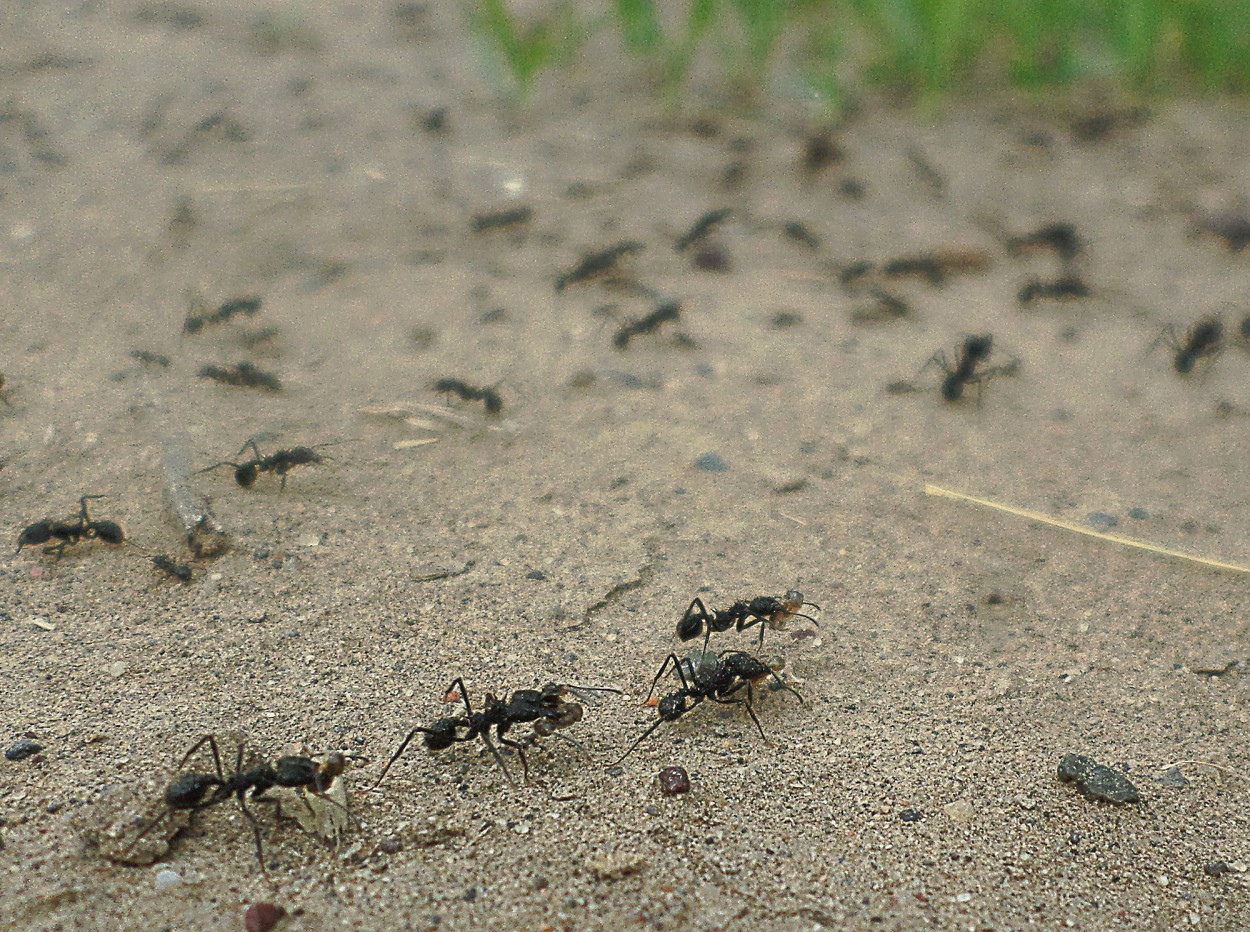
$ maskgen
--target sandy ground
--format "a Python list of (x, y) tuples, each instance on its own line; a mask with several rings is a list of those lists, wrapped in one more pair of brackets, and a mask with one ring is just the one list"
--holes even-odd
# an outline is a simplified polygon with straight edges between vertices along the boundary
[[(1247, 767), (1246, 579), (922, 493), (928, 481), (1087, 525), (1093, 512), (1118, 518), (1117, 532), (1234, 563), (1250, 563), (1245, 469), (1250, 360), (1237, 344), (1184, 379), (1151, 340), (1211, 312), (1236, 329), (1250, 293), (1250, 261), (1192, 233), (1196, 212), (1234, 206), (1250, 189), (1244, 112), (1177, 101), (1093, 144), (1073, 139), (1066, 110), (1010, 101), (960, 106), (932, 121), (868, 105), (838, 133), (844, 160), (812, 176), (800, 170), (809, 113), (784, 95), (753, 118), (711, 95), (668, 117), (620, 71), (610, 41), (519, 109), (500, 102), (455, 17), (398, 6), (303, 4), (259, 25), (251, 3), (28, 2), (0, 11), (0, 369), (8, 379), (0, 416), (4, 535), (42, 518), (69, 519), (81, 494), (103, 494), (93, 514), (124, 526), (127, 545), (82, 544), (55, 561), (31, 547), (0, 565), (0, 741), (37, 740), (41, 755), (0, 765), (0, 925), (25, 929), (241, 929), (247, 904), (272, 901), (296, 914), (290, 928), (1247, 928), (1250, 819), (1245, 778), (1177, 760)], [(90, 841), (119, 805), (153, 814), (178, 757), (204, 733), (238, 733), (270, 759), (292, 744), (369, 755), (348, 790), (358, 820), (336, 853), (263, 809), (268, 877), (259, 872), (248, 826), (233, 803), (199, 815), (155, 866), (109, 862)], [(767, 693), (756, 702), (767, 744), (735, 708), (701, 707), (607, 768), (656, 715), (641, 702), (693, 595), (717, 605), (793, 587), (823, 606), (820, 629), (770, 634), (763, 649), (807, 700)], [(457, 675), (473, 696), (556, 681), (619, 687), (629, 694), (587, 702), (577, 748), (549, 739), (531, 753), (532, 785), (511, 787), (479, 742), (434, 755), (414, 748), (373, 795), (364, 792), (407, 729), (450, 713), (440, 698)], [(179, 553), (180, 539), (162, 506), (164, 449), (178, 443), (196, 469), (227, 458), (258, 433), (265, 449), (320, 444), (333, 461), (239, 489), (227, 470), (194, 477), (234, 542), (184, 587), (151, 568), (151, 553)], [(871, 296), (838, 283), (843, 266), (953, 244), (986, 251), (989, 267), (936, 286), (916, 279), (885, 283), (914, 313), (891, 323), (856, 322)], [(555, 294), (552, 282), (587, 250), (625, 239), (648, 244), (627, 266), (636, 280), (683, 303), (681, 320), (614, 350), (616, 327), (652, 309), (638, 294), (590, 283)], [(1014, 296), (1030, 275), (1054, 276), (1053, 256), (1010, 257), (1000, 236), (1062, 219), (1081, 231), (1092, 298), (1019, 308)], [(1021, 365), (960, 404), (943, 403), (931, 368), (914, 394), (885, 391), (973, 332), (993, 332), (997, 357)], [(1143, 802), (1119, 808), (1089, 801), (1055, 778), (1059, 757), (1074, 751), (1129, 772)], [(671, 245), (698, 215), (718, 206), (735, 211), (715, 236), (733, 264), (725, 275), (696, 270)], [(195, 377), (199, 366), (243, 359), (280, 376), (281, 393), (223, 387)], [(192, 305), (261, 294), (258, 317), (182, 335)], [(500, 388), (503, 417), (433, 394), (430, 382), (447, 375)], [(475, 235), (473, 214), (523, 204), (534, 210), (524, 229)], [(691, 772), (688, 796), (663, 798), (656, 773), (673, 764)], [(814, 250), (781, 235), (797, 219), (821, 239)], [(169, 368), (136, 363), (134, 348), (169, 355)], [(752, 637), (729, 632), (713, 643), (756, 651)], [(263, 326), (279, 332), (250, 351), (240, 341)], [(412, 423), (361, 412), (399, 405)], [(447, 107), (443, 133), (422, 126), (437, 107)], [(710, 452), (728, 467), (713, 473), (694, 464)]]

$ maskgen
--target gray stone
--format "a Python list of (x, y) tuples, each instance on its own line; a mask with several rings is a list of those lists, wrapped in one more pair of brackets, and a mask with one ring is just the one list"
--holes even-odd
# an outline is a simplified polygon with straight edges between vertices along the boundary
[(1098, 763), (1087, 756), (1076, 754), (1067, 754), (1061, 759), (1058, 769), (1059, 779), (1064, 782), (1075, 782), (1083, 794), (1090, 800), (1102, 800), (1116, 805), (1140, 802), (1140, 796), (1133, 784), (1121, 773)]

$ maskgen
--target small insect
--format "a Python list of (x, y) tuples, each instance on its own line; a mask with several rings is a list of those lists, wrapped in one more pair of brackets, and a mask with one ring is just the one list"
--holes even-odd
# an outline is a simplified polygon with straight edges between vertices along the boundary
[(193, 577), (192, 567), (186, 563), (180, 563), (168, 556), (163, 554), (154, 556), (151, 559), (153, 566), (175, 579), (183, 583), (190, 583)]
[(281, 381), (275, 376), (260, 369), (245, 360), (234, 366), (222, 367), (211, 365), (204, 365), (197, 373), (198, 377), (211, 379), (232, 386), (261, 388), (274, 392), (280, 391), (282, 387)]
[(644, 244), (637, 241), (623, 241), (596, 252), (584, 255), (577, 266), (556, 278), (555, 291), (562, 292), (570, 285), (584, 282), (616, 272), (620, 260), (626, 256), (639, 252), (644, 248)]
[(87, 501), (106, 497), (99, 495), (85, 495), (80, 498), (80, 512), (76, 519), (71, 521), (42, 520), (28, 526), (19, 535), (17, 554), (26, 546), (45, 544), (54, 539), (60, 542), (43, 548), (44, 554), (55, 554), (60, 559), (66, 547), (87, 540), (97, 539), (109, 544), (120, 545), (125, 539), (122, 529), (117, 523), (105, 520), (93, 520), (88, 513)]
[(280, 478), (280, 490), (284, 490), (287, 473), (296, 466), (321, 464), (330, 458), (305, 445), (281, 450), (266, 456), (261, 453), (254, 439), (249, 439), (240, 449), (237, 455), (241, 454), (250, 447), (254, 455), (252, 459), (241, 463), (229, 462), (221, 462), (200, 470), (201, 474), (223, 467), (233, 468), (236, 483), (241, 487), (250, 488), (262, 473), (272, 472)]
[(953, 402), (960, 400), (967, 386), (974, 384), (978, 387), (978, 403), (983, 385), (996, 375), (1012, 375), (1018, 370), (1018, 361), (1014, 360), (1008, 364), (997, 367), (983, 367), (992, 352), (992, 334), (967, 336), (962, 344), (955, 350), (956, 366), (950, 367), (943, 351), (939, 350), (927, 361), (921, 371), (936, 363), (942, 369), (944, 376), (939, 392), (946, 401)]
[(1047, 224), (1029, 233), (1008, 237), (1007, 248), (1011, 254), (1016, 255), (1033, 250), (1050, 249), (1066, 262), (1076, 258), (1083, 250), (1083, 243), (1073, 224), (1063, 222)]
[(169, 357), (164, 355), (145, 350), (137, 349), (131, 351), (129, 356), (144, 365), (156, 365), (166, 369), (170, 365), (170, 361)]
[(529, 223), (533, 215), (533, 209), (527, 206), (520, 207), (475, 215), (472, 220), (472, 228), (474, 233), (483, 233), (518, 227)]
[(728, 207), (710, 211), (698, 218), (687, 232), (677, 239), (674, 245), (674, 251), (678, 253), (684, 252), (689, 248), (707, 238), (717, 226), (727, 219), (733, 212)]
[(680, 318), (681, 303), (677, 301), (669, 301), (661, 304), (653, 311), (641, 318), (624, 324), (613, 337), (613, 344), (618, 349), (625, 349), (635, 336), (652, 332), (665, 322), (676, 321)]
[(497, 417), (502, 411), (504, 406), (502, 398), (495, 387), (478, 388), (458, 379), (452, 378), (442, 378), (433, 383), (432, 389), (437, 392), (456, 396), (465, 401), (482, 401), (487, 414)]
[(690, 604), (677, 624), (676, 633), (680, 640), (688, 641), (704, 634), (704, 651), (712, 635), (735, 628), (740, 632), (759, 625), (759, 643), (762, 647), (766, 629), (782, 630), (790, 618), (802, 618), (819, 626), (815, 619), (799, 611), (808, 606), (820, 610), (820, 605), (804, 600), (802, 593), (792, 588), (781, 597), (760, 596), (747, 600), (740, 600), (723, 610), (709, 610), (701, 599), (696, 597)]
[(819, 249), (821, 243), (819, 237), (800, 221), (792, 220), (785, 223), (782, 230), (784, 236), (791, 241), (813, 250)]
[(1183, 339), (1177, 337), (1175, 329), (1172, 325), (1166, 326), (1150, 347), (1152, 351), (1162, 340), (1174, 353), (1173, 364), (1175, 371), (1181, 374), (1190, 374), (1199, 358), (1212, 358), (1222, 350), (1223, 326), (1219, 318), (1209, 317), (1198, 321), (1190, 327)]
[[(474, 712), (463, 679), (458, 677), (451, 682), (445, 695), (458, 697), (464, 704), (466, 714), (437, 720), (430, 727), (416, 726), (405, 737), (384, 768), (373, 789), (380, 785), (391, 767), (402, 755), (415, 736), (422, 733), (424, 746), (431, 752), (444, 750), (457, 743), (470, 742), (480, 737), (499, 765), (510, 783), (514, 782), (500, 751), (491, 737), (491, 729), (495, 728), (494, 741), (516, 751), (522, 764), (525, 783), (529, 778), (525, 750), (542, 737), (548, 737), (579, 722), (584, 714), (583, 706), (563, 698), (571, 692), (587, 691), (620, 693), (617, 689), (595, 687), (579, 687), (550, 683), (539, 689), (518, 690), (500, 700), (492, 693), (485, 693), (483, 710)], [(533, 723), (533, 733), (519, 742), (507, 736), (514, 725)], [(557, 735), (575, 744), (567, 736)]]
[(845, 157), (845, 153), (834, 139), (832, 133), (828, 130), (822, 130), (810, 134), (805, 138), (803, 146), (802, 166), (807, 175), (815, 174), (834, 164), (841, 162)]
[(184, 323), (184, 333), (193, 334), (197, 333), (206, 326), (225, 322), (236, 316), (254, 316), (261, 308), (262, 300), (258, 295), (227, 300), (214, 311), (189, 316)]
[(713, 658), (705, 652), (697, 665), (693, 661), (680, 659), (673, 653), (669, 654), (653, 681), (651, 693), (671, 665), (681, 682), (682, 688), (664, 696), (658, 701), (658, 718), (620, 757), (613, 766), (623, 761), (648, 737), (664, 723), (676, 721), (706, 700), (722, 704), (742, 705), (756, 726), (762, 738), (767, 739), (753, 707), (754, 687), (770, 677), (783, 689), (793, 694), (804, 704), (803, 697), (779, 677), (773, 668), (749, 654), (739, 651), (726, 651)]
[(887, 262), (881, 269), (887, 277), (920, 276), (933, 285), (943, 284), (952, 274), (982, 271), (989, 266), (989, 256), (982, 250), (953, 248), (935, 250), (928, 253), (894, 259)]
[(1019, 290), (1017, 297), (1018, 303), (1023, 306), (1031, 305), (1040, 299), (1052, 299), (1061, 300), (1089, 297), (1092, 293), (1090, 287), (1078, 273), (1069, 272), (1052, 281), (1043, 281), (1038, 278), (1032, 278)]
[(870, 289), (870, 293), (874, 300), (872, 304), (856, 309), (852, 314), (852, 320), (857, 323), (886, 322), (912, 316), (913, 310), (910, 304), (895, 295), (875, 286)]
[(283, 756), (273, 763), (262, 762), (247, 770), (243, 769), (244, 744), (240, 741), (233, 772), (227, 773), (223, 768), (217, 740), (212, 734), (200, 738), (184, 756), (175, 769), (180, 771), (195, 753), (207, 745), (211, 751), (215, 773), (208, 774), (191, 771), (181, 773), (167, 785), (163, 798), (165, 810), (144, 828), (126, 849), (126, 854), (172, 813), (178, 811), (194, 812), (215, 806), (233, 797), (253, 828), (258, 861), (263, 872), (265, 867), (259, 822), (247, 806), (247, 801), (276, 802), (262, 795), (275, 787), (296, 788), (312, 793), (327, 802), (333, 802), (324, 795), (336, 779), (344, 773), (349, 762), (364, 761), (360, 756), (331, 751), (321, 762), (305, 756)]

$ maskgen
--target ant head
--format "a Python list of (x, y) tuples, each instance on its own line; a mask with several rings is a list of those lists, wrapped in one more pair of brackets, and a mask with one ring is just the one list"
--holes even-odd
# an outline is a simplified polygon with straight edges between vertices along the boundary
[(215, 776), (191, 772), (178, 775), (166, 788), (164, 798), (166, 805), (172, 809), (193, 809), (200, 805), (208, 791), (212, 788), (222, 785), (221, 780)]
[(238, 485), (245, 488), (251, 487), (256, 481), (258, 474), (257, 466), (253, 463), (246, 463), (235, 467), (235, 478)]
[(965, 342), (965, 349), (969, 357), (976, 358), (983, 358), (989, 355), (992, 348), (992, 334), (983, 334), (968, 337)]
[(433, 752), (447, 749), (455, 743), (456, 737), (456, 720), (448, 718), (437, 720), (430, 728), (421, 728), (417, 730), (424, 734), (424, 743), (426, 748)]
[(117, 523), (110, 521), (94, 521), (91, 529), (94, 533), (95, 537), (110, 544), (122, 544), (124, 541), (124, 534), (121, 528)]
[(17, 551), (19, 553), (24, 546), (41, 544), (45, 543), (51, 539), (51, 522), (43, 520), (29, 526), (23, 530), (19, 536)]

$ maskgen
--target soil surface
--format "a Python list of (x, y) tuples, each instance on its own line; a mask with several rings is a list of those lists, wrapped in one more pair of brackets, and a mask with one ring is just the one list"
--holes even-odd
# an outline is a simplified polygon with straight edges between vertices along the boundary
[[(0, 13), (1, 482), (6, 541), (42, 518), (70, 522), (86, 493), (94, 520), (118, 522), (127, 542), (79, 541), (58, 560), (29, 545), (0, 569), (0, 742), (41, 744), (37, 755), (0, 763), (0, 926), (24, 929), (241, 929), (249, 903), (284, 906), (290, 928), (1248, 928), (1248, 578), (925, 493), (925, 482), (1228, 563), (1250, 564), (1246, 465), (1250, 364), (1238, 333), (1250, 293), (1250, 260), (1197, 228), (1250, 194), (1249, 119), (1238, 109), (1176, 101), (1131, 115), (1092, 140), (1070, 109), (1002, 99), (955, 106), (934, 119), (867, 103), (838, 130), (831, 165), (804, 168), (813, 115), (780, 85), (755, 112), (695, 88), (677, 113), (665, 111), (608, 39), (517, 107), (487, 79), (459, 15), (439, 4), (275, 4), (266, 18), (249, 2), (13, 2)], [(256, 801), (268, 871), (260, 871), (249, 825), (234, 801), (197, 814), (155, 865), (116, 864), (119, 841), (156, 814), (179, 757), (208, 732), (272, 760), (293, 746), (368, 756), (346, 774), (352, 819), (335, 851)], [(763, 741), (739, 705), (703, 704), (611, 765), (657, 716), (642, 700), (675, 639), (675, 622), (696, 594), (713, 607), (793, 588), (821, 606), (819, 625), (715, 635), (713, 646), (758, 652), (804, 697), (756, 688)], [(459, 675), (472, 699), (554, 681), (625, 690), (583, 700), (585, 720), (529, 750), (530, 785), (512, 785), (480, 740), (430, 754), (416, 741), (374, 794), (366, 791), (409, 728), (457, 713), (443, 695)], [(180, 458), (233, 544), (182, 584), (152, 566), (152, 555), (189, 556), (163, 497)], [(1085, 246), (1074, 262), (1091, 295), (1019, 305), (1020, 288), (1061, 274), (1053, 251), (1014, 256), (1007, 238), (1055, 222), (1073, 223)], [(992, 332), (991, 377), (947, 403), (931, 355)], [(1141, 802), (1112, 806), (1057, 778), (1066, 754), (1082, 754), (1130, 779)], [(307, 445), (325, 460), (240, 487), (225, 462), (252, 436), (263, 454)], [(1222, 314), (1225, 351), (1178, 375), (1169, 342), (1206, 314)], [(586, 253), (624, 240), (644, 243), (612, 280), (553, 286)], [(885, 275), (888, 261), (941, 248), (966, 254), (942, 281)], [(225, 386), (196, 373), (245, 360), (281, 379), (281, 391)], [(502, 413), (431, 390), (440, 377), (498, 389)], [(186, 333), (186, 318), (256, 294), (261, 310)], [(708, 209), (732, 209), (709, 240), (679, 254), (672, 245)], [(680, 316), (615, 347), (619, 328), (674, 299)], [(525, 206), (531, 218), (507, 229), (475, 232), (475, 216)], [(672, 765), (689, 771), (690, 793), (662, 796), (657, 774)]]

